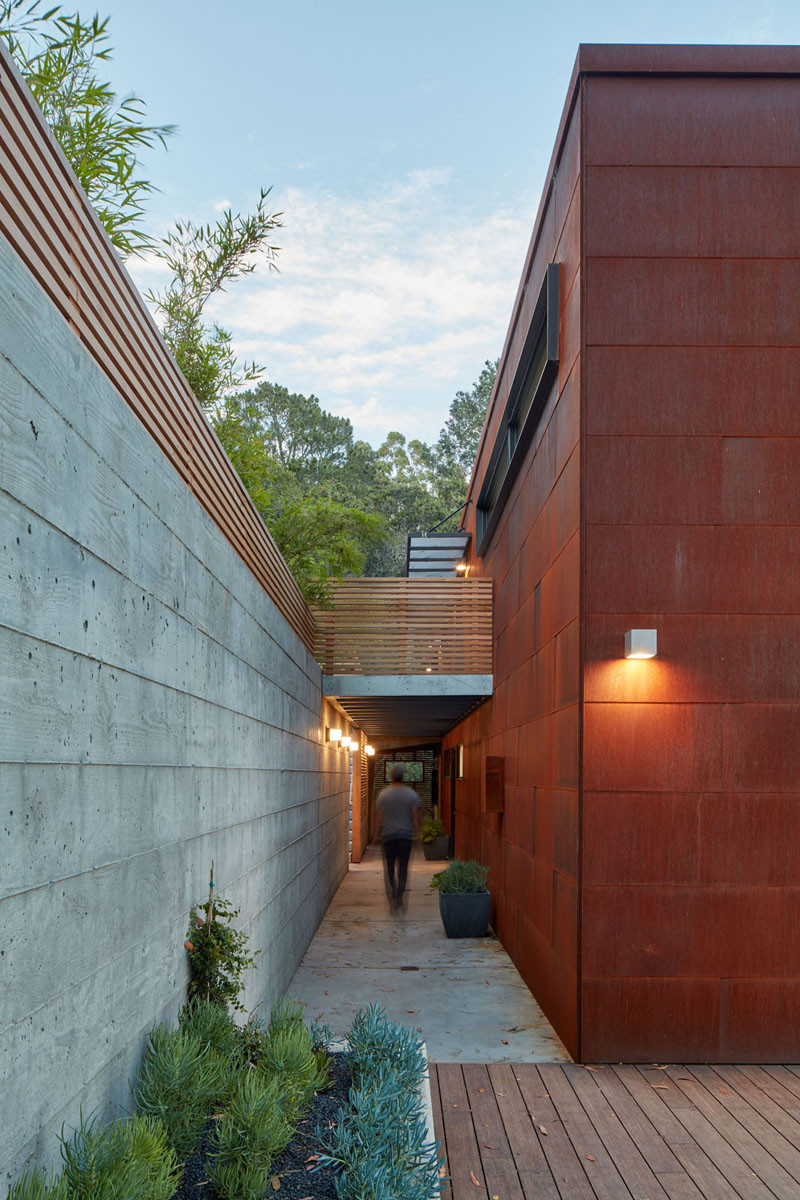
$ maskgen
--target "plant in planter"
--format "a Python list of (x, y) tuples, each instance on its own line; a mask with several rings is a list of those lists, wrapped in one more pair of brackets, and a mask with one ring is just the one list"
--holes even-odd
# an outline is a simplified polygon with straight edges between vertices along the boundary
[(426, 860), (440, 860), (447, 859), (448, 855), (449, 839), (442, 821), (438, 818), (427, 816), (422, 820), (420, 828), (420, 839)]
[(446, 935), (451, 938), (486, 936), (491, 908), (491, 896), (486, 887), (489, 869), (473, 860), (465, 861), (454, 859), (447, 868), (432, 877), (430, 887), (439, 889), (439, 908)]

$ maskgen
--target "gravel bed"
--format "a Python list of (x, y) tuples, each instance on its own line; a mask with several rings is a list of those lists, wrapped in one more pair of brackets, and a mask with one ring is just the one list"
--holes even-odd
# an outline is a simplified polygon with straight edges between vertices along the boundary
[[(306, 1160), (319, 1149), (315, 1136), (317, 1126), (324, 1129), (333, 1125), (336, 1113), (346, 1099), (350, 1084), (350, 1074), (343, 1054), (333, 1054), (331, 1058), (332, 1087), (315, 1095), (291, 1142), (281, 1156), (273, 1163), (271, 1174), (280, 1180), (280, 1189), (269, 1189), (268, 1197), (274, 1196), (276, 1200), (336, 1200), (333, 1173), (325, 1168), (313, 1172), (308, 1169), (312, 1164)], [(200, 1151), (186, 1162), (181, 1184), (172, 1200), (221, 1200), (209, 1180), (206, 1165), (206, 1157), (210, 1146), (211, 1126), (203, 1139)]]

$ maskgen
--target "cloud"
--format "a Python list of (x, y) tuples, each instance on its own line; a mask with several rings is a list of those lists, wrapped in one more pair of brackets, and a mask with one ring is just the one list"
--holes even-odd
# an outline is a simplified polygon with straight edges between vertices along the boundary
[[(279, 274), (260, 267), (209, 306), (208, 316), (232, 331), (238, 354), (265, 364), (265, 377), (300, 392), (317, 394), (325, 408), (351, 419), (358, 435), (374, 443), (392, 429), (428, 440), (436, 438), (455, 391), (472, 385), (487, 358), (496, 358), (502, 346), (535, 211), (534, 197), (521, 198), (504, 208), (491, 209), (463, 193), (449, 170), (427, 169), (384, 182), (361, 194), (344, 194), (318, 187), (294, 187), (274, 195), (274, 208), (284, 213), (284, 227), (277, 232)], [(146, 263), (147, 284), (154, 286)]]

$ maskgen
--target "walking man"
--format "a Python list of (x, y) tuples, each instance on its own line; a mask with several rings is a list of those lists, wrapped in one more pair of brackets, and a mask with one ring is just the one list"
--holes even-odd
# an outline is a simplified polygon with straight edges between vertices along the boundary
[(404, 772), (402, 764), (394, 763), (390, 769), (391, 783), (381, 791), (376, 804), (376, 832), (382, 839), (390, 903), (393, 908), (399, 908), (402, 904), (406, 887), (407, 873), (413, 838), (419, 831), (420, 819), (419, 799), (415, 791), (404, 783)]

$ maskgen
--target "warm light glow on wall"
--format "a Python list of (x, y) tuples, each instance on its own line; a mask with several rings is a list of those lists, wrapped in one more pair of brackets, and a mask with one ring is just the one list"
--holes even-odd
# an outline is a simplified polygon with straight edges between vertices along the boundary
[(646, 659), (655, 657), (657, 653), (657, 629), (633, 629), (626, 632), (625, 637), (625, 657), (631, 659)]
[(342, 737), (342, 730), (339, 728), (331, 728), (329, 731), (329, 742), (336, 742), (341, 741)]
[(349, 736), (345, 736), (341, 738), (341, 744), (342, 748), (350, 748), (352, 740)]
[(455, 569), (458, 575), (466, 576), (468, 569), (467, 564), (463, 562), (459, 562)]
[(365, 747), (365, 752), (367, 756), (375, 756), (375, 748), (368, 744)]

